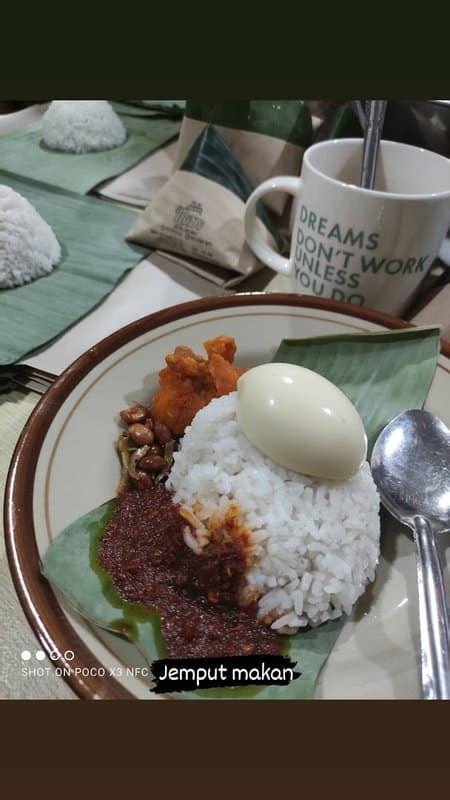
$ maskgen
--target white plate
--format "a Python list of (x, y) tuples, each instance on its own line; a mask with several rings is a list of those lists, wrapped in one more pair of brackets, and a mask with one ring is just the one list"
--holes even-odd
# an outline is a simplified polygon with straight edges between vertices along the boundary
[[(369, 311), (306, 297), (274, 295), (245, 295), (196, 301), (168, 309), (127, 326), (94, 347), (67, 369), (37, 406), (22, 435), (12, 462), (6, 494), (6, 522), (10, 563), (21, 602), (38, 637), (59, 668), (67, 671), (66, 679), (81, 696), (90, 698), (149, 697), (145, 663), (134, 646), (117, 636), (94, 628), (69, 608), (62, 598), (57, 598), (39, 572), (39, 559), (50, 542), (66, 525), (114, 495), (120, 469), (114, 451), (119, 410), (136, 400), (149, 400), (157, 385), (157, 375), (166, 355), (181, 343), (200, 351), (202, 342), (222, 333), (234, 336), (238, 344), (238, 362), (246, 366), (270, 360), (283, 337), (302, 337), (358, 331), (373, 331), (405, 324)], [(382, 540), (382, 555), (375, 583), (370, 586), (343, 630), (320, 676), (316, 693), (317, 698), (419, 698), (418, 641), (415, 563), (411, 538), (399, 525), (390, 530), (384, 525)], [(426, 406), (450, 425), (450, 361), (442, 354)], [(95, 674), (101, 667), (107, 675)]]

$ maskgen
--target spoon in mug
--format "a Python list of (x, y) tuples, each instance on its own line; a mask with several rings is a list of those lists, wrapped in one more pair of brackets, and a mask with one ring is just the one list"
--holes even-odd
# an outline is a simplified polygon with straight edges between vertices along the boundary
[(364, 141), (362, 167), (360, 184), (362, 188), (373, 189), (375, 178), (381, 136), (384, 120), (387, 102), (386, 100), (372, 100), (366, 102), (366, 119), (364, 131)]
[(384, 505), (393, 516), (413, 530), (416, 554), (418, 588), (422, 691), (424, 699), (450, 699), (449, 622), (444, 578), (436, 546), (435, 535), (450, 530), (450, 431), (437, 416), (422, 410), (410, 410), (399, 415), (386, 426), (376, 441), (371, 458), (372, 473)]

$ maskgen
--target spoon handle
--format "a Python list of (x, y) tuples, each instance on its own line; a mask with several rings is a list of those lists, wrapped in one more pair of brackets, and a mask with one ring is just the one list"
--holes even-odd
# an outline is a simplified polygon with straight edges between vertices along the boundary
[(372, 100), (367, 102), (366, 123), (364, 133), (364, 140), (363, 155), (360, 184), (362, 188), (373, 189), (375, 178), (379, 149), (387, 101), (383, 100)]
[(445, 585), (436, 545), (434, 534), (427, 520), (417, 515), (414, 519), (414, 537), (416, 546), (420, 628), (422, 689), (424, 699), (450, 699), (449, 626)]

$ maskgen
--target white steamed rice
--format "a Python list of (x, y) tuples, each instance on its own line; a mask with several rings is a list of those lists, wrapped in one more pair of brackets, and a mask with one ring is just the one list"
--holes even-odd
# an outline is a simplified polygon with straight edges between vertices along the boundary
[(61, 101), (52, 102), (43, 117), (42, 124), (44, 143), (51, 149), (72, 152), (78, 154), (93, 151), (109, 150), (123, 144), (127, 135), (125, 126), (108, 101), (103, 100)]
[(22, 285), (50, 273), (61, 257), (61, 249), (54, 232), (28, 200), (6, 185), (0, 185), (0, 289), (7, 289)]
[(175, 490), (175, 500), (192, 508), (200, 501), (202, 509), (197, 515), (205, 524), (213, 513), (226, 511), (232, 501), (238, 505), (251, 534), (252, 563), (247, 570), (247, 598), (258, 597), (259, 617), (280, 632), (290, 633), (309, 624), (316, 625), (349, 612), (369, 581), (373, 581), (379, 554), (379, 498), (367, 463), (348, 481), (319, 481), (282, 468), (263, 455), (250, 443), (239, 429), (236, 418), (236, 392), (215, 400), (196, 414), (192, 424), (187, 429), (167, 483)]

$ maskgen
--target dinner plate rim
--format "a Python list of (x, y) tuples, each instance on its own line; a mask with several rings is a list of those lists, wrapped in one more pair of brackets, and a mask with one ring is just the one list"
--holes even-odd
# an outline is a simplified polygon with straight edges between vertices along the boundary
[[(41, 573), (33, 516), (34, 481), (39, 455), (54, 416), (75, 387), (92, 369), (125, 344), (152, 330), (180, 319), (219, 309), (252, 306), (286, 306), (315, 309), (360, 319), (392, 329), (414, 327), (411, 323), (372, 309), (306, 295), (279, 293), (250, 292), (200, 299), (172, 306), (134, 321), (114, 332), (86, 351), (64, 370), (37, 404), (24, 427), (15, 448), (10, 465), (5, 488), (4, 523), (7, 556), (17, 595), (31, 627), (40, 643), (73, 691), (82, 699), (137, 699), (111, 675), (99, 677), (96, 672), (102, 665), (74, 629), (63, 612), (51, 586)], [(441, 353), (450, 358), (450, 343), (442, 342)], [(89, 674), (84, 677), (79, 670), (87, 667)]]

